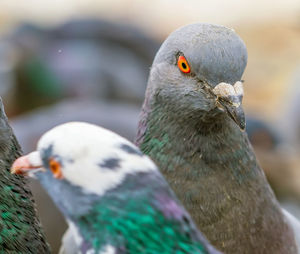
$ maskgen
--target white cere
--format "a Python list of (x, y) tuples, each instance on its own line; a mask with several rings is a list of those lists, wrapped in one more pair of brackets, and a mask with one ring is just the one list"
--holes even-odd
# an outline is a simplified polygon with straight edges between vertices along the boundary
[(233, 85), (223, 82), (220, 83), (212, 90), (215, 95), (219, 97), (239, 96), (243, 96), (243, 86), (242, 82), (238, 81)]

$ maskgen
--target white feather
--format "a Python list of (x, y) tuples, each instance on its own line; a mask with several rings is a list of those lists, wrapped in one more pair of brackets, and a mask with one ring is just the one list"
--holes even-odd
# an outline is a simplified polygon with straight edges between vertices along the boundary
[(106, 245), (100, 252), (99, 254), (115, 254), (116, 252), (116, 251), (115, 247), (114, 247), (110, 245)]
[(79, 238), (78, 230), (74, 228), (76, 227), (71, 226), (69, 221), (68, 220), (69, 227), (64, 234), (62, 238), (62, 243), (59, 252), (59, 254), (76, 254), (80, 253), (80, 245), (82, 240), (80, 239), (78, 242), (78, 236)]
[[(40, 153), (52, 145), (52, 153), (57, 155), (61, 158), (63, 158), (62, 173), (65, 179), (69, 181), (73, 184), (81, 187), (88, 192), (103, 195), (106, 191), (119, 185), (128, 174), (133, 174), (139, 172), (157, 171), (157, 169), (153, 162), (146, 156), (126, 152), (120, 147), (125, 144), (138, 150), (135, 146), (124, 138), (106, 129), (91, 124), (80, 122), (72, 122), (66, 124), (60, 125), (50, 130), (42, 136), (38, 143), (38, 150)], [(103, 164), (107, 160), (112, 158), (119, 160), (119, 167), (115, 169), (111, 169), (99, 166)]]

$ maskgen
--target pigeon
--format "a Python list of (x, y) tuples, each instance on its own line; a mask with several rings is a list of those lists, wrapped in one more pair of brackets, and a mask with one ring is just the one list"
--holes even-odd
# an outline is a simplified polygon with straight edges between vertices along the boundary
[[(15, 83), (14, 104), (14, 108), (17, 113), (28, 111), (39, 106), (50, 105), (64, 98), (83, 98), (125, 101), (140, 105), (143, 100), (149, 66), (159, 46), (156, 40), (150, 37), (138, 28), (129, 24), (88, 18), (89, 19), (74, 19), (58, 26), (47, 28), (28, 23), (23, 23), (3, 38), (7, 43), (2, 46), (0, 40), (0, 55), (3, 59), (5, 70), (9, 67), (10, 73), (5, 73), (13, 75), (13, 79), (8, 79), (6, 74), (6, 82)], [(27, 95), (25, 100), (24, 93)], [(14, 61), (11, 61), (12, 56)]]
[[(119, 103), (107, 101), (85, 100), (77, 98), (70, 98), (62, 101), (50, 107), (41, 107), (25, 114), (11, 119), (10, 123), (18, 140), (21, 145), (24, 152), (27, 153), (35, 149), (37, 141), (41, 135), (51, 128), (59, 124), (71, 121), (84, 121), (105, 127), (121, 135), (130, 140), (134, 139), (140, 107), (127, 103)], [(63, 217), (53, 202), (49, 199), (50, 197), (40, 185), (38, 179), (32, 179), (30, 187), (35, 196), (35, 200), (37, 204), (40, 218), (47, 236), (47, 240), (51, 246), (52, 253), (58, 253), (61, 243), (62, 236), (67, 227)]]
[(241, 78), (247, 63), (247, 49), (241, 38), (231, 29), (222, 26), (204, 23), (186, 25), (172, 33), (164, 42), (155, 57), (151, 68), (144, 102), (141, 113), (135, 144), (154, 161), (201, 231), (213, 245), (225, 253), (297, 253), (297, 248), (290, 220), (284, 214), (258, 163), (245, 131), (245, 115), (242, 107), (243, 85)]
[(36, 212), (35, 206), (31, 192), (27, 185), (27, 181), (23, 176), (11, 175), (9, 171), (12, 164), (15, 159), (20, 156), (22, 152), (20, 147), (9, 124), (6, 116), (1, 97), (0, 100), (0, 180), (0, 214), (1, 218), (0, 223), (0, 253), (51, 253), (47, 243), (38, 218)]
[(255, 149), (256, 147), (263, 150), (269, 151), (274, 150), (278, 147), (283, 143), (283, 139), (278, 131), (275, 129), (273, 127), (270, 123), (265, 120), (261, 119), (255, 115), (250, 115), (252, 116), (247, 116), (246, 120), (247, 124), (246, 126), (246, 130), (249, 140), (254, 148)]
[(131, 143), (115, 133), (95, 125), (83, 122), (70, 122), (55, 127), (43, 135), (38, 142), (37, 150), (17, 159), (13, 165), (11, 171), (17, 174), (27, 174), (37, 176), (43, 175), (42, 184), (45, 188), (50, 189), (50, 194), (55, 203), (65, 216), (71, 229), (75, 242), (81, 253), (214, 253), (221, 253), (213, 248), (197, 229), (189, 215), (179, 202), (153, 162)]

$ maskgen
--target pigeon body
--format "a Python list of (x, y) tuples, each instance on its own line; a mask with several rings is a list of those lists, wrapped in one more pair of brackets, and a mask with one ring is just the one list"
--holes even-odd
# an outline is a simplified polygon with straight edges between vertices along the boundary
[(245, 45), (233, 30), (221, 26), (206, 24), (194, 24), (178, 29), (167, 38), (156, 55), (150, 73), (146, 95), (141, 115), (136, 143), (142, 151), (154, 160), (178, 197), (189, 212), (199, 228), (214, 246), (226, 253), (297, 253), (294, 235), (257, 161), (244, 129), (244, 115), (241, 103), (243, 95), (240, 80), (247, 62), (247, 53)]
[(9, 125), (6, 117), (1, 99), (0, 100), (0, 214), (1, 218), (0, 223), (0, 253), (50, 253), (49, 247), (45, 240), (39, 220), (38, 220), (31, 192), (27, 185), (27, 181), (21, 176), (11, 175), (9, 170), (14, 160), (21, 155), (21, 149)]
[[(43, 187), (51, 189), (50, 194), (56, 204), (67, 218), (73, 235), (81, 253), (200, 253), (219, 253), (204, 238), (197, 230), (189, 215), (177, 200), (170, 188), (152, 161), (127, 140), (107, 130), (87, 123), (74, 122), (58, 126), (43, 135), (39, 142), (37, 151), (18, 159), (12, 167), (13, 172), (26, 173), (31, 169), (43, 167), (47, 171), (35, 173), (41, 179)], [(55, 160), (58, 164), (54, 168)]]

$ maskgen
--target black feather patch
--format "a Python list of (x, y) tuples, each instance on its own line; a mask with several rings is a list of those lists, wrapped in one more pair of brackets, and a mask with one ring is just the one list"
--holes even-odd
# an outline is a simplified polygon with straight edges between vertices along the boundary
[(120, 147), (122, 150), (130, 154), (135, 154), (141, 156), (143, 156), (143, 153), (137, 149), (133, 147), (126, 144), (122, 144)]
[(116, 158), (111, 158), (104, 160), (103, 162), (98, 164), (101, 168), (102, 167), (114, 170), (120, 167), (120, 159)]
[(46, 157), (51, 157), (53, 152), (53, 144), (49, 144), (47, 148), (42, 149), (42, 154)]
[(46, 148), (42, 149), (41, 153), (42, 157), (42, 158), (44, 165), (48, 165), (51, 158), (55, 158), (56, 162), (57, 161), (63, 166), (65, 161), (70, 162), (68, 163), (73, 163), (74, 161), (73, 159), (69, 158), (63, 158), (54, 153), (54, 151), (53, 144), (51, 144)]
[(48, 161), (52, 156), (53, 158), (53, 144), (51, 144), (46, 148), (42, 149), (41, 154), (42, 159), (45, 165), (49, 164), (48, 163)]

